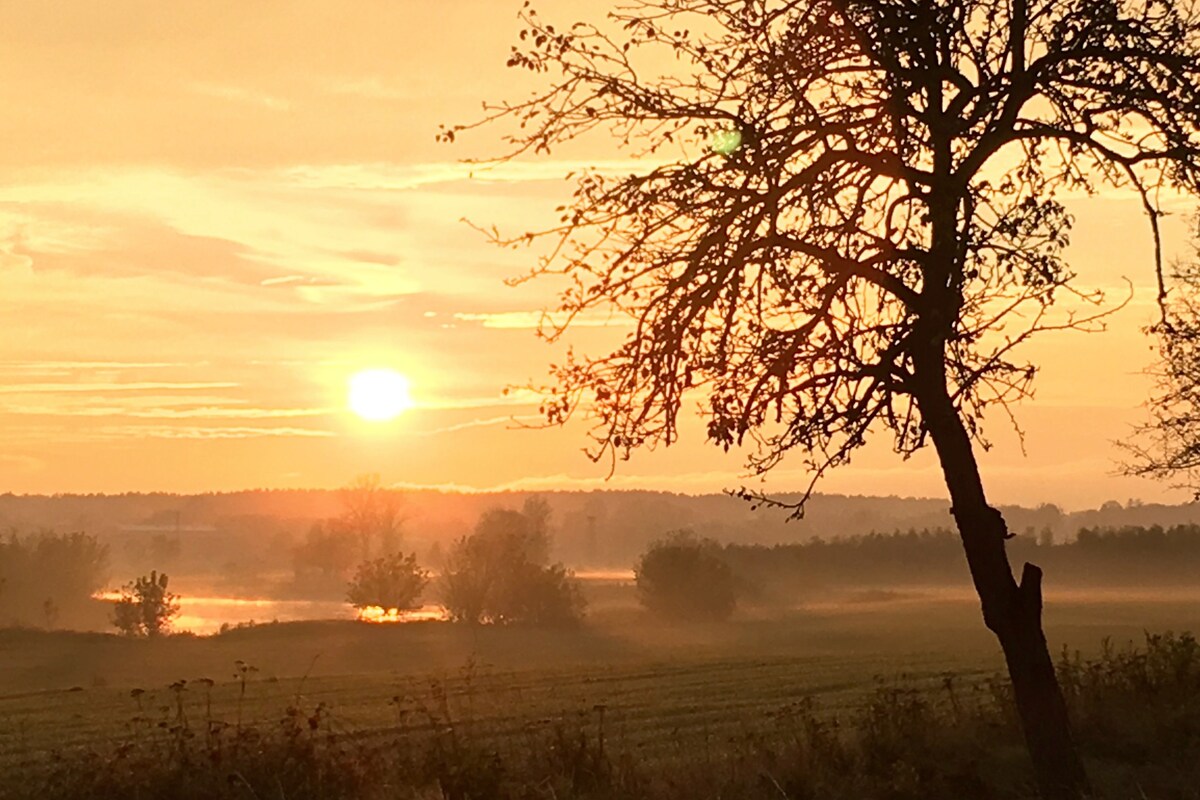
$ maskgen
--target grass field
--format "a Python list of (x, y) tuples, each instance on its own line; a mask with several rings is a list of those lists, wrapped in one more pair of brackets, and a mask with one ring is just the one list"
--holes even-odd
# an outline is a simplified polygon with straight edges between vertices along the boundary
[[(992, 640), (979, 621), (976, 605), (963, 592), (900, 593), (875, 592), (760, 619), (747, 615), (727, 623), (674, 627), (654, 622), (629, 608), (602, 607), (578, 630), (474, 629), (439, 623), (372, 625), (349, 622), (315, 622), (257, 626), (212, 637), (173, 637), (159, 641), (131, 641), (108, 635), (21, 631), (0, 632), (0, 766), (35, 761), (51, 751), (157, 735), (159, 721), (177, 720), (180, 710), (193, 721), (216, 719), (250, 725), (272, 725), (286, 708), (323, 709), (325, 725), (350, 737), (426, 731), (448, 723), (505, 740), (564, 719), (586, 726), (604, 725), (610, 741), (649, 757), (694, 754), (763, 725), (763, 720), (807, 697), (828, 715), (853, 710), (882, 678), (940, 689), (948, 673), (970, 681), (999, 672), (1001, 662)], [(1095, 652), (1105, 636), (1119, 643), (1141, 640), (1145, 630), (1200, 630), (1200, 605), (1194, 597), (1076, 593), (1047, 598), (1047, 627), (1053, 646)], [(236, 662), (253, 665), (243, 688)]]

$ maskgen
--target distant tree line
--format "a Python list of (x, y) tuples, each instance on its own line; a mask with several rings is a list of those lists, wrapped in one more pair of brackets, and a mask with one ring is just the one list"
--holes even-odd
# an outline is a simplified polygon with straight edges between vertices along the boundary
[[(945, 586), (969, 586), (962, 574), (963, 553), (957, 535), (945, 528), (870, 534), (771, 546), (721, 543), (688, 530), (674, 531), (652, 543), (634, 566), (639, 601), (648, 612), (664, 618), (688, 621), (722, 619), (731, 615), (737, 605), (769, 606), (794, 602), (842, 588)], [(1158, 588), (1167, 585), (1194, 585), (1200, 572), (1200, 524), (1082, 528), (1072, 541), (1056, 542), (1051, 530), (1032, 531), (1013, 539), (1009, 546), (1014, 557), (1054, 566), (1057, 584)]]
[[(962, 573), (963, 555), (955, 533), (944, 529), (881, 533), (774, 546), (728, 544), (721, 548), (721, 556), (729, 566), (744, 598), (768, 602), (800, 593), (822, 591), (835, 586), (922, 585), (967, 585)], [(1053, 567), (1056, 583), (1117, 586), (1154, 586), (1195, 582), (1200, 570), (1200, 525), (1136, 526), (1082, 528), (1071, 541), (1057, 542), (1048, 530), (1015, 537), (1008, 545), (1015, 561), (1026, 560)]]

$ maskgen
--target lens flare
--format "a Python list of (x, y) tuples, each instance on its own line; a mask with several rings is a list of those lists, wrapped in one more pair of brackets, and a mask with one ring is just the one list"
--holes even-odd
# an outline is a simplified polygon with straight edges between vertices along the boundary
[(713, 151), (721, 155), (728, 156), (737, 151), (743, 145), (743, 136), (740, 130), (734, 129), (725, 129), (714, 133), (711, 146)]

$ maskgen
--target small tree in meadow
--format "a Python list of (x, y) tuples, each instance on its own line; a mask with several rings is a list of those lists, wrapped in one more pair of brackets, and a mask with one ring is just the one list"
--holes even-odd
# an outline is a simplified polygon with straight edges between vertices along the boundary
[(395, 553), (391, 555), (360, 563), (348, 588), (347, 599), (356, 608), (380, 607), (386, 611), (401, 611), (420, 607), (420, 596), (429, 579), (428, 572), (418, 565), (414, 554)]
[(463, 622), (503, 624), (516, 623), (541, 624), (563, 624), (575, 622), (582, 616), (585, 604), (572, 573), (559, 564), (549, 565), (548, 509), (542, 501), (530, 500), (521, 511), (494, 509), (484, 513), (472, 534), (457, 541), (447, 554), (441, 581), (443, 601), (452, 619)]
[(689, 531), (679, 531), (653, 543), (634, 567), (639, 597), (643, 606), (652, 612), (669, 618), (694, 620), (727, 618), (734, 610), (736, 603), (733, 574), (729, 566), (721, 557), (719, 544), (711, 539), (698, 539)]
[(168, 633), (172, 621), (179, 613), (179, 596), (167, 590), (169, 579), (166, 573), (152, 571), (149, 576), (142, 576), (122, 587), (122, 596), (117, 602), (114, 610), (113, 623), (123, 635), (135, 637), (156, 637)]

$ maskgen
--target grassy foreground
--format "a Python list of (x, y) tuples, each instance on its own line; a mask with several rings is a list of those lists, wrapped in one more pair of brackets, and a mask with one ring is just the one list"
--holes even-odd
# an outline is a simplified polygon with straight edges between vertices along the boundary
[[(786, 617), (671, 630), (636, 617), (602, 616), (578, 631), (466, 630), (437, 624), (388, 629), (341, 622), (257, 627), (218, 637), (131, 642), (105, 636), (10, 632), (0, 637), (0, 797), (285, 798), (736, 798), (949, 798), (1030, 796), (1025, 758), (994, 650), (967, 603), (890, 598)], [(1190, 636), (1146, 639), (1139, 649), (1101, 648), (1063, 661), (1061, 670), (1093, 777), (1103, 797), (1199, 798), (1200, 779), (1200, 650)], [(1121, 642), (1144, 638), (1126, 619), (1148, 618), (1161, 627), (1187, 621), (1195, 612), (1191, 602), (1123, 609), (1091, 600), (1057, 604), (1052, 635), (1095, 645), (1105, 631)], [(64, 679), (93, 677), (64, 687)]]

